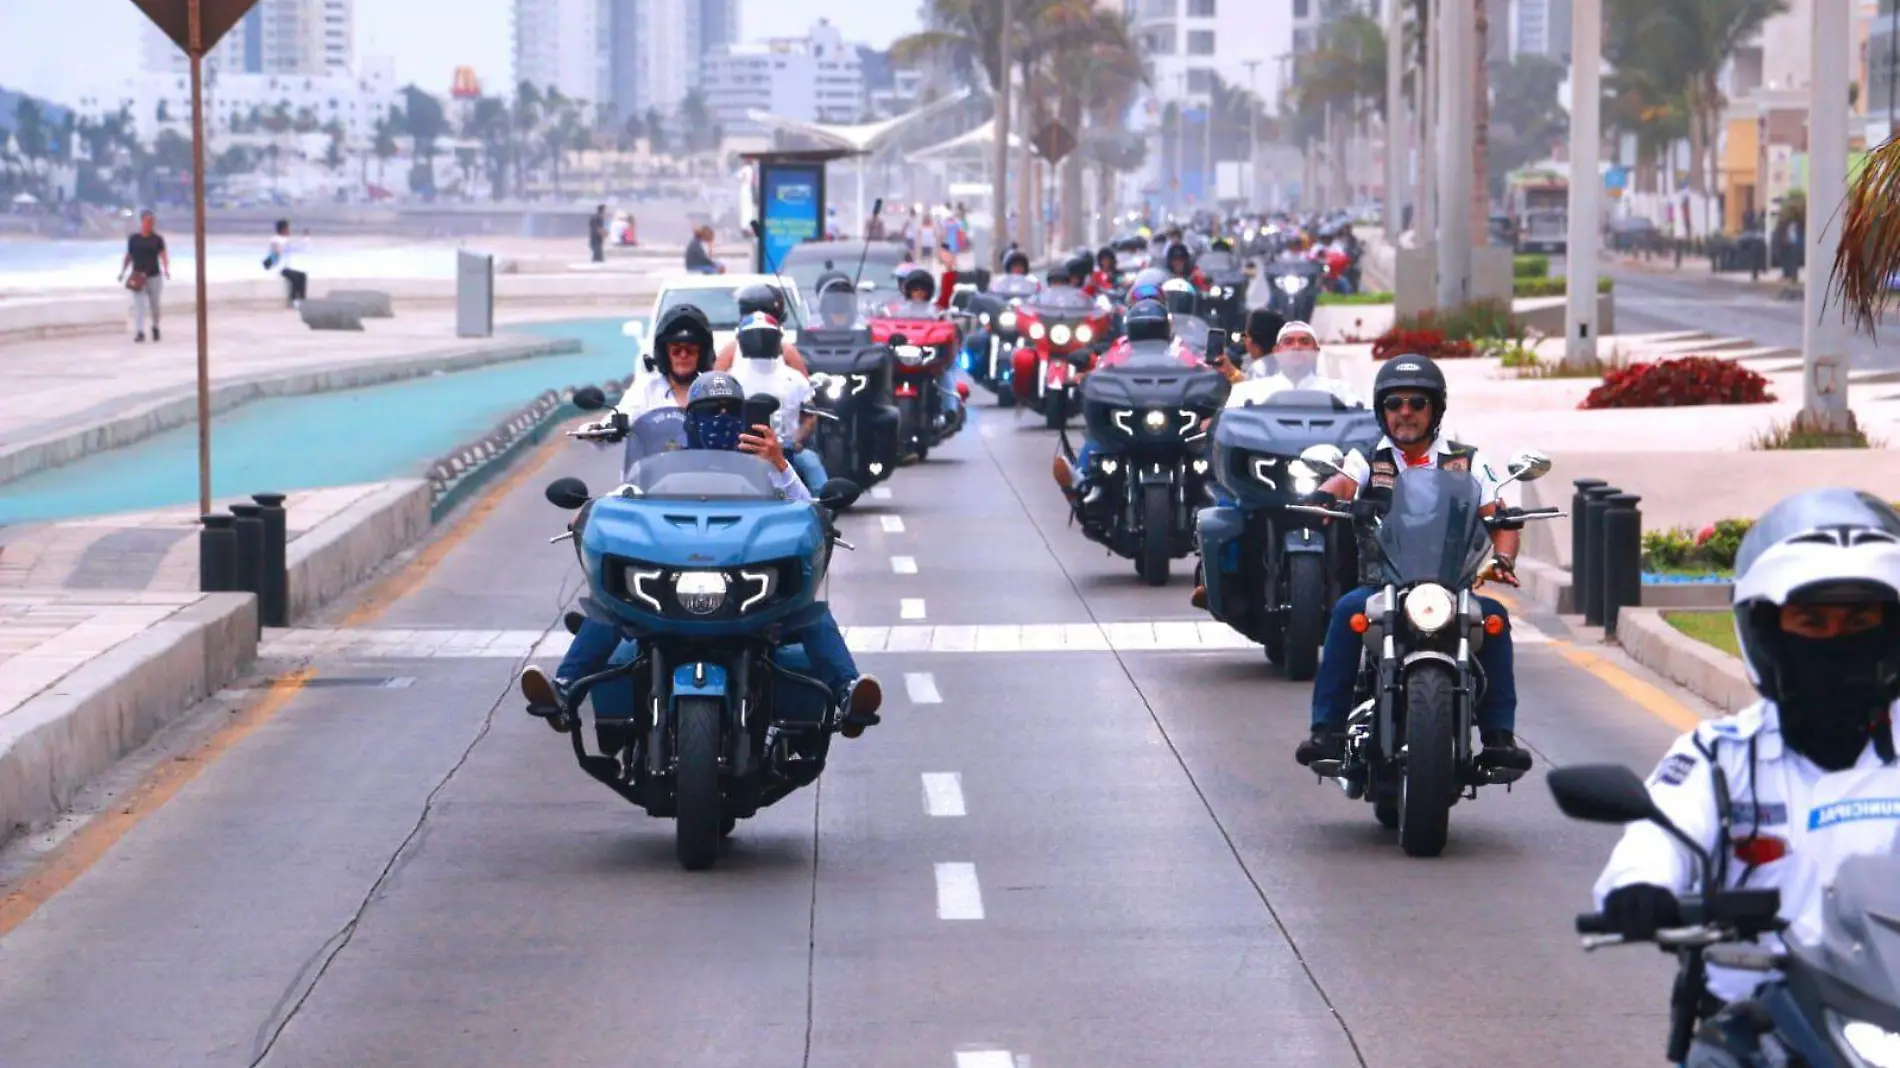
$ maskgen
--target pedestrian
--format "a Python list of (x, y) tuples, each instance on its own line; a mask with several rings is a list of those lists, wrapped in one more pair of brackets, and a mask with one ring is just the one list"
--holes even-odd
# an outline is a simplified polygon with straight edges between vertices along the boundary
[(140, 213), (140, 230), (128, 237), (127, 249), (118, 278), (130, 290), (136, 322), (135, 342), (145, 342), (145, 320), (148, 309), (150, 314), (152, 341), (160, 341), (160, 303), (165, 280), (169, 279), (169, 258), (165, 240), (156, 230), (154, 213), (148, 209)]
[(716, 274), (725, 273), (725, 266), (712, 259), (709, 247), (715, 236), (711, 226), (703, 224), (694, 228), (692, 240), (685, 249), (685, 269), (690, 272), (704, 274)]
[(940, 272), (942, 266), (938, 261), (939, 229), (932, 210), (921, 204), (917, 206), (918, 218), (915, 259), (918, 264), (931, 271), (934, 276)]
[(298, 308), (306, 298), (308, 277), (306, 273), (292, 266), (293, 255), (304, 251), (304, 243), (293, 240), (289, 219), (278, 219), (275, 225), (275, 232), (270, 244), (270, 251), (263, 264), (266, 270), (275, 269), (288, 283), (288, 294), (287, 307)]
[(592, 257), (592, 262), (599, 263), (605, 262), (604, 250), (608, 227), (607, 206), (601, 203), (594, 214), (588, 220), (588, 241)]

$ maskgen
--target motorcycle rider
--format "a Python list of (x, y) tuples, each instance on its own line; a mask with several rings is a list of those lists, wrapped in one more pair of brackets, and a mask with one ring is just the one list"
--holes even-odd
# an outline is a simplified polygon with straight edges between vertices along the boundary
[[(743, 451), (760, 457), (773, 466), (773, 482), (788, 500), (813, 500), (782, 451), (777, 434), (764, 424), (746, 428), (742, 420), (745, 393), (733, 375), (714, 371), (700, 374), (690, 387), (683, 427), (686, 448)], [(880, 723), (881, 687), (875, 676), (860, 674), (828, 605), (820, 601), (820, 609), (809, 622), (790, 631), (786, 637), (803, 645), (816, 678), (831, 689), (836, 703), (846, 712), (840, 730), (848, 739), (860, 736), (865, 728)], [(568, 696), (574, 682), (605, 670), (621, 640), (616, 627), (589, 619), (584, 622), (552, 679), (538, 666), (528, 666), (518, 680), (530, 714), (548, 720), (556, 730), (565, 733), (574, 727)]]
[[(1676, 741), (1648, 779), (1649, 796), (1684, 835), (1712, 854), (1719, 886), (1779, 889), (1782, 915), (1802, 942), (1818, 941), (1818, 906), (1835, 864), (1850, 854), (1893, 851), (1900, 792), (1893, 710), (1900, 693), (1900, 513), (1872, 495), (1844, 487), (1797, 492), (1766, 511), (1744, 537), (1736, 557), (1733, 611), (1742, 658), (1761, 699), (1731, 716), (1706, 721)], [(1688, 850), (1654, 823), (1630, 823), (1593, 888), (1595, 900), (1612, 933), (1639, 940), (1682, 923), (1679, 895), (1701, 889), (1699, 865)], [(1765, 976), (1710, 964), (1706, 991), (1724, 1002), (1746, 997)]]
[(616, 406), (616, 411), (624, 414), (627, 427), (623, 472), (644, 454), (684, 445), (683, 437), (673, 441), (679, 432), (692, 383), (714, 367), (714, 335), (705, 314), (694, 305), (676, 305), (663, 316), (653, 339), (653, 349), (665, 363), (659, 365), (651, 354), (645, 359), (646, 374), (638, 376)]
[(1030, 261), (1028, 256), (1019, 249), (1012, 249), (1005, 256), (1003, 261), (1004, 273), (1014, 275), (1028, 275), (1030, 271)]
[[(1384, 435), (1369, 458), (1356, 450), (1347, 457), (1343, 472), (1326, 480), (1301, 502), (1326, 506), (1349, 499), (1374, 507), (1387, 495), (1401, 468), (1425, 467), (1468, 472), (1484, 486), (1484, 515), (1493, 514), (1498, 477), (1475, 449), (1439, 435), (1448, 400), (1444, 373), (1427, 357), (1407, 354), (1388, 359), (1375, 378), (1373, 401)], [(1359, 638), (1349, 625), (1382, 583), (1378, 573), (1378, 551), (1363, 538), (1360, 550), (1361, 586), (1344, 594), (1333, 608), (1312, 699), (1311, 735), (1296, 748), (1296, 761), (1305, 766), (1319, 759), (1340, 759), (1359, 663)], [(1510, 620), (1503, 605), (1490, 597), (1477, 596), (1485, 614), (1502, 618), (1505, 630), (1484, 642), (1476, 657), (1488, 682), (1475, 714), (1483, 745), (1480, 762), (1495, 768), (1529, 770), (1531, 754), (1517, 745), (1514, 733), (1516, 700)], [(1520, 537), (1517, 530), (1492, 530), (1494, 557), (1481, 578), (1517, 586), (1514, 570)]]
[(807, 374), (792, 369), (782, 357), (785, 346), (781, 326), (767, 313), (755, 312), (745, 316), (735, 334), (735, 344), (741, 357), (729, 372), (748, 395), (773, 395), (781, 404), (774, 419), (783, 448), (806, 487), (814, 491), (823, 485), (828, 476), (816, 452), (805, 446), (815, 428), (817, 416), (804, 411), (814, 394)]
[[(936, 293), (936, 281), (927, 270), (919, 268), (904, 275), (901, 287), (904, 299), (909, 302), (929, 304)], [(956, 369), (954, 359), (942, 373), (938, 381), (941, 412), (944, 419), (953, 421), (957, 417), (960, 398), (956, 388)]]
[(1188, 280), (1197, 292), (1204, 292), (1208, 285), (1206, 278), (1195, 265), (1194, 258), (1187, 246), (1176, 237), (1168, 247), (1165, 261), (1167, 270), (1173, 277)]
[[(740, 321), (756, 313), (768, 314), (775, 322), (784, 323), (787, 318), (786, 297), (775, 287), (760, 282), (739, 288), (735, 296)], [(785, 364), (802, 375), (809, 375), (808, 365), (794, 344), (787, 342), (782, 345), (782, 353)], [(738, 350), (736, 336), (718, 354), (715, 370), (731, 371)]]
[[(1097, 450), (1097, 443), (1087, 436), (1072, 463), (1058, 451), (1053, 466), (1054, 477), (1073, 505), (1088, 505), (1100, 489), (1092, 484), (1087, 477), (1092, 457)], [(1129, 309), (1125, 324), (1125, 336), (1129, 345), (1145, 342), (1169, 343), (1172, 339), (1172, 321), (1166, 306), (1155, 300), (1140, 300)], [(1105, 356), (1103, 366), (1109, 365)]]
[(1118, 257), (1114, 246), (1103, 246), (1096, 254), (1095, 259), (1096, 269), (1090, 274), (1088, 284), (1084, 287), (1091, 297), (1114, 293), (1119, 279)]
[(858, 312), (856, 291), (849, 277), (840, 273), (821, 276), (816, 286), (818, 322), (820, 329), (831, 331), (843, 331), (855, 329), (858, 324)]
[(1360, 402), (1348, 382), (1318, 375), (1317, 368), (1320, 349), (1313, 329), (1305, 322), (1293, 321), (1284, 324), (1278, 332), (1272, 353), (1278, 365), (1277, 373), (1263, 377), (1251, 377), (1231, 390), (1226, 407), (1237, 407), (1260, 402), (1283, 390), (1321, 390), (1331, 393), (1347, 406), (1360, 406)]

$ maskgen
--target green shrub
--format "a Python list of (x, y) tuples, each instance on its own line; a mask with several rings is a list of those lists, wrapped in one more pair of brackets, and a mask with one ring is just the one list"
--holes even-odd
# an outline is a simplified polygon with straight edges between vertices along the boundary
[(1520, 254), (1513, 257), (1513, 277), (1519, 279), (1543, 279), (1549, 277), (1549, 258), (1541, 254)]
[(1317, 299), (1316, 304), (1321, 306), (1334, 305), (1363, 305), (1390, 304), (1395, 300), (1391, 292), (1368, 292), (1345, 294), (1330, 292), (1322, 292)]
[(1478, 342), (1493, 339), (1523, 340), (1524, 332), (1513, 320), (1509, 305), (1502, 301), (1475, 301), (1449, 309), (1428, 311), (1416, 316), (1400, 317), (1393, 328), (1400, 331), (1429, 329), (1441, 332), (1446, 339)]
[[(1534, 278), (1516, 277), (1514, 281), (1513, 289), (1515, 298), (1562, 296), (1567, 294), (1567, 279), (1563, 277), (1549, 278)], [(1599, 276), (1597, 283), (1598, 293), (1609, 293), (1613, 291), (1613, 279), (1607, 276)]]

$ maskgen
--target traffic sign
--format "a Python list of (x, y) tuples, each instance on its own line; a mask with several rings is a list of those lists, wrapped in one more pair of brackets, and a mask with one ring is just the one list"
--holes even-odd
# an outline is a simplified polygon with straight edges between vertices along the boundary
[(1059, 162), (1074, 150), (1077, 144), (1075, 136), (1062, 122), (1052, 120), (1037, 131), (1032, 140), (1033, 145), (1046, 161), (1053, 163)]
[(255, 4), (257, 0), (132, 0), (166, 35), (189, 55), (193, 50), (190, 35), (190, 14), (192, 8), (198, 8), (200, 27), (199, 55), (208, 53), (218, 42)]

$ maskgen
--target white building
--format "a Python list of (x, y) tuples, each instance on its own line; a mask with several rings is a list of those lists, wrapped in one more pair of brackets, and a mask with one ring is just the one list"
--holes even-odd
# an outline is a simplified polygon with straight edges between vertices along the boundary
[[(349, 144), (363, 144), (373, 140), (376, 123), (400, 104), (401, 94), (390, 58), (367, 58), (360, 73), (301, 75), (265, 74), (217, 74), (208, 80), (205, 96), (207, 135), (214, 140), (231, 135), (234, 120), (246, 125), (254, 115), (269, 116), (281, 106), (293, 122), (307, 110), (319, 127), (339, 122)], [(148, 73), (129, 78), (116, 87), (83, 95), (74, 109), (81, 118), (98, 118), (128, 108), (137, 138), (150, 145), (164, 128), (188, 135), (191, 112), (190, 86), (187, 73)]]
[(652, 107), (670, 113), (689, 91), (700, 86), (700, 58), (708, 49), (731, 39), (738, 27), (738, 0), (513, 0), (514, 20), (515, 82), (529, 81), (543, 88), (553, 85), (570, 98), (611, 104), (620, 116), (642, 115)]
[(1300, 50), (1297, 43), (1303, 38), (1309, 51), (1319, 22), (1322, 0), (1127, 0), (1130, 23), (1152, 70), (1154, 92), (1162, 102), (1186, 99), (1199, 106), (1206, 103), (1214, 74), (1230, 87), (1255, 89), (1270, 112), (1276, 110), (1281, 91), (1279, 57)]
[[(237, 22), (207, 57), (207, 70), (233, 74), (293, 74), (318, 75), (348, 72), (354, 64), (353, 0), (258, 0), (257, 5)], [(148, 20), (143, 27), (142, 67), (146, 72), (188, 74), (188, 60), (184, 51)]]
[(1533, 55), (1564, 62), (1569, 55), (1572, 23), (1571, 0), (1510, 0), (1508, 39), (1510, 46), (1510, 56)]
[(711, 113), (730, 135), (754, 135), (764, 131), (746, 117), (753, 108), (794, 119), (832, 123), (855, 123), (864, 116), (866, 108), (865, 80), (858, 49), (845, 43), (839, 30), (821, 18), (804, 38), (776, 38), (764, 42), (727, 45), (713, 51), (705, 60), (703, 88)]
[[(608, 61), (610, 7), (604, 0), (514, 0), (514, 83), (525, 81), (544, 91), (551, 87), (572, 99), (598, 101), (609, 98)], [(513, 96), (512, 90), (499, 95)]]

